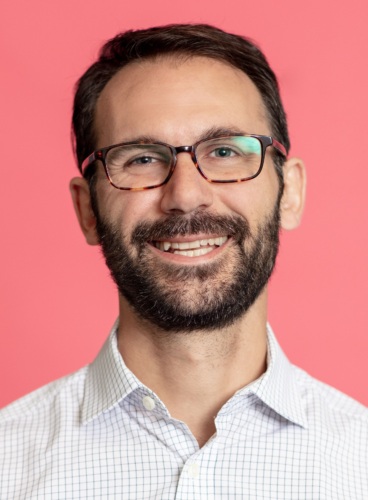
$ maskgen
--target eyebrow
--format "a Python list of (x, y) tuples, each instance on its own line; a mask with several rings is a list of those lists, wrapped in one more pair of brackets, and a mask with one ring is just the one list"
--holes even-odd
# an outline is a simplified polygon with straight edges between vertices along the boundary
[[(211, 127), (211, 128), (203, 132), (195, 142), (195, 143), (206, 140), (219, 138), (220, 137), (238, 135), (247, 135), (246, 132), (237, 127)], [(142, 135), (140, 136), (133, 137), (128, 140), (121, 141), (120, 143), (157, 143), (164, 142), (159, 138), (152, 135)], [(174, 145), (177, 147), (182, 145)]]
[(247, 133), (239, 128), (237, 127), (230, 127), (232, 128), (224, 127), (213, 127), (201, 134), (200, 138), (195, 142), (211, 139), (215, 139), (220, 137), (238, 135), (247, 135)]

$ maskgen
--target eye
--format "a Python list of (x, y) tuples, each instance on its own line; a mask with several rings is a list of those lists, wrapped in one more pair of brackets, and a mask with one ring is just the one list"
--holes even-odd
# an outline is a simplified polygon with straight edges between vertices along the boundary
[(218, 147), (211, 152), (210, 156), (214, 156), (220, 158), (225, 158), (230, 157), (235, 155), (236, 153), (234, 150), (229, 147), (223, 146), (219, 147)]
[(153, 163), (159, 161), (157, 159), (150, 156), (142, 156), (130, 160), (129, 163), (130, 164), (134, 165), (138, 164), (139, 165), (143, 165)]

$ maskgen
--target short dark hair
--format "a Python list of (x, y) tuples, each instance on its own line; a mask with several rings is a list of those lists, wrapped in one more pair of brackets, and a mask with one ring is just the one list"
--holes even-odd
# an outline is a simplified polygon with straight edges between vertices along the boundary
[[(104, 44), (100, 51), (98, 59), (82, 76), (77, 83), (75, 97), (72, 123), (75, 141), (75, 153), (79, 169), (83, 161), (95, 148), (96, 139), (94, 126), (95, 110), (97, 99), (108, 82), (121, 68), (134, 61), (174, 55), (189, 57), (207, 57), (225, 62), (243, 71), (254, 83), (261, 95), (269, 118), (272, 134), (289, 152), (290, 145), (285, 112), (281, 101), (277, 80), (265, 57), (255, 43), (244, 37), (228, 33), (209, 25), (201, 24), (175, 24), (141, 30), (131, 30), (121, 33)], [(275, 162), (278, 174), (282, 179), (282, 174), (279, 167), (285, 158), (276, 158)]]

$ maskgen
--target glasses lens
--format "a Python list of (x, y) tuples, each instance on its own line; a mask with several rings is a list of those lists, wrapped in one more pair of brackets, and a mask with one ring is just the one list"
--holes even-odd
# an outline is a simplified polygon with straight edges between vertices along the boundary
[(106, 164), (108, 173), (111, 181), (116, 187), (123, 188), (140, 188), (153, 186), (161, 184), (166, 178), (170, 170), (172, 163), (172, 155), (171, 151), (168, 147), (157, 144), (133, 144), (113, 147), (108, 152), (106, 158)]
[(208, 179), (215, 180), (220, 180), (225, 181), (245, 179), (255, 176), (260, 169), (262, 156), (262, 145), (258, 138), (242, 136), (234, 136), (209, 140), (199, 144), (197, 148), (197, 158), (199, 166)]

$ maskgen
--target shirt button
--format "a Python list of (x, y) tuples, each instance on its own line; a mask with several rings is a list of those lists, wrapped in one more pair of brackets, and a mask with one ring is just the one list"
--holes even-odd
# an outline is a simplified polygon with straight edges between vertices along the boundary
[(149, 396), (145, 396), (144, 398), (143, 396), (142, 402), (144, 406), (147, 410), (153, 410), (155, 407), (155, 403), (154, 399)]
[(196, 463), (192, 463), (188, 465), (187, 472), (189, 477), (193, 478), (197, 478), (199, 475), (199, 465)]

